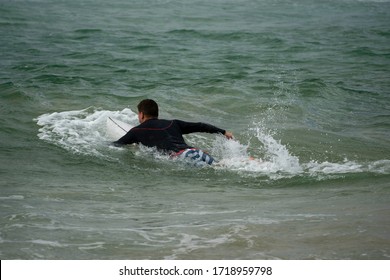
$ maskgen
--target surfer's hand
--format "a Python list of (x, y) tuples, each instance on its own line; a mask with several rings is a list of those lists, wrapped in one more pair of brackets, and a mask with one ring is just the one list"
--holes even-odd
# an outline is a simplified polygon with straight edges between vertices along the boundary
[(231, 132), (227, 131), (226, 130), (224, 136), (228, 139), (233, 139), (233, 134)]

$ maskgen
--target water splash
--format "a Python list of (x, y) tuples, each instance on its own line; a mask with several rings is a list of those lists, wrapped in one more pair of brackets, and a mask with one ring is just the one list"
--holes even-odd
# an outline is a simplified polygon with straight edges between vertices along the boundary
[(81, 110), (58, 112), (44, 114), (35, 119), (40, 127), (38, 137), (42, 140), (52, 143), (76, 154), (103, 156), (106, 149), (107, 140), (113, 140), (107, 138), (106, 131), (106, 121), (109, 116), (116, 118), (129, 123), (135, 123), (137, 117), (136, 114), (127, 108), (121, 111), (113, 111), (101, 110), (92, 107)]
[(242, 172), (255, 173), (268, 176), (273, 179), (277, 179), (283, 177), (290, 177), (295, 176), (303, 172), (302, 168), (297, 157), (292, 155), (289, 151), (286, 146), (279, 141), (273, 138), (271, 134), (266, 132), (261, 126), (257, 126), (250, 130), (253, 135), (262, 145), (257, 150), (261, 157), (254, 158), (248, 153), (249, 145), (244, 145), (236, 140), (226, 140), (222, 137), (219, 137), (214, 143), (214, 147), (213, 151), (221, 157), (218, 167)]
[[(346, 159), (342, 162), (324, 162), (313, 160), (309, 162), (300, 162), (299, 158), (291, 153), (286, 145), (282, 144), (280, 140), (275, 139), (272, 132), (266, 129), (260, 124), (255, 124), (253, 128), (249, 129), (249, 134), (261, 144), (257, 147), (249, 143), (245, 145), (236, 140), (228, 140), (222, 135), (206, 137), (202, 135), (197, 135), (190, 139), (207, 148), (212, 155), (220, 162), (214, 165), (216, 170), (225, 170), (237, 172), (242, 176), (265, 176), (271, 179), (290, 178), (296, 176), (308, 176), (320, 179), (331, 176), (344, 176), (342, 174), (368, 172), (386, 174), (390, 174), (390, 160), (384, 159), (373, 162), (361, 163)], [(114, 148), (107, 144), (112, 141), (106, 133), (106, 119), (111, 117), (133, 125), (138, 123), (137, 114), (127, 108), (120, 111), (114, 111), (102, 110), (92, 107), (87, 109), (44, 114), (35, 119), (40, 127), (38, 137), (43, 140), (63, 148), (75, 154), (94, 156), (110, 160), (118, 160), (112, 149), (124, 150), (122, 148)], [(146, 156), (152, 152), (154, 160), (165, 162), (172, 161), (171, 157), (159, 153), (154, 149), (141, 147), (135, 152), (135, 156)], [(254, 151), (256, 158), (252, 158), (249, 150)]]
[(365, 163), (361, 163), (349, 160), (346, 158), (341, 162), (317, 161), (313, 160), (301, 163), (298, 157), (291, 154), (287, 146), (282, 144), (280, 140), (277, 140), (273, 137), (271, 132), (269, 132), (260, 125), (259, 125), (250, 130), (257, 139), (263, 145), (257, 149), (263, 157), (255, 159), (251, 157), (248, 151), (249, 145), (244, 145), (235, 140), (227, 140), (221, 136), (214, 141), (213, 153), (218, 154), (221, 159), (216, 168), (225, 169), (253, 175), (265, 175), (271, 179), (289, 178), (297, 176), (308, 176), (320, 179), (338, 176), (342, 176), (346, 174), (367, 172), (385, 174), (390, 174), (390, 160), (381, 160)]

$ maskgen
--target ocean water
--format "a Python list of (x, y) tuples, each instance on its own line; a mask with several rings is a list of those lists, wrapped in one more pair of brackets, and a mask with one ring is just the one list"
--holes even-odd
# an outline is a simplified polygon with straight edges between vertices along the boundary
[[(54, 0), (14, 1), (0, 0), (0, 259), (390, 259), (390, 1), (348, 0), (147, 0)], [(111, 117), (137, 125), (136, 106), (142, 98), (154, 98), (159, 104), (162, 118), (207, 122), (234, 132), (235, 140), (229, 141), (218, 135), (194, 134), (186, 137), (187, 141), (210, 152), (221, 163), (211, 167), (195, 168), (144, 147), (112, 147), (106, 131), (106, 119)]]

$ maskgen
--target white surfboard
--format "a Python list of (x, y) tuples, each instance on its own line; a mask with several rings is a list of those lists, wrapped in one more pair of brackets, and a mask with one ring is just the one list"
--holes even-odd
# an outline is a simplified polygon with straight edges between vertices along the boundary
[(106, 124), (106, 135), (108, 139), (114, 141), (119, 139), (127, 133), (133, 126), (127, 123), (108, 117)]

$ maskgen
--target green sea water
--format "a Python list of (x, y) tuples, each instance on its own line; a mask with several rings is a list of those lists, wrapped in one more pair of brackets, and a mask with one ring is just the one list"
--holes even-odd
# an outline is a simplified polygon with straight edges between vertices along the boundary
[[(68, 0), (0, 1), (0, 259), (390, 259), (390, 2), (362, 0), (317, 1), (301, 0), (146, 0)], [(210, 152), (221, 164), (210, 167), (195, 168), (144, 147), (114, 148), (106, 132), (106, 119), (112, 117), (133, 125), (137, 124), (136, 106), (143, 98), (153, 98), (159, 103), (161, 118), (206, 122), (234, 132), (235, 141), (228, 141), (219, 135), (197, 134), (186, 136), (187, 142)]]

